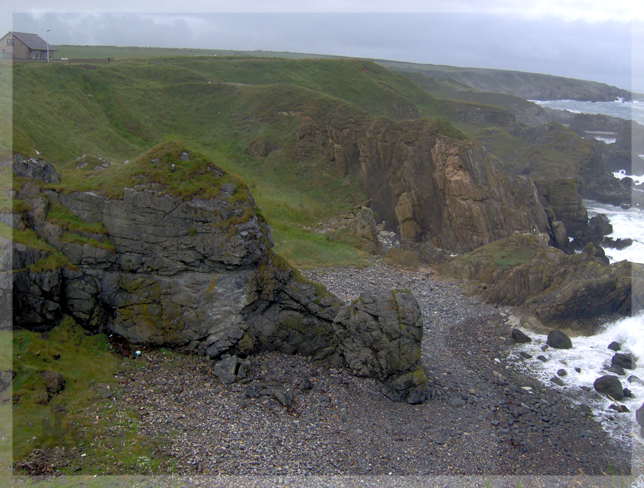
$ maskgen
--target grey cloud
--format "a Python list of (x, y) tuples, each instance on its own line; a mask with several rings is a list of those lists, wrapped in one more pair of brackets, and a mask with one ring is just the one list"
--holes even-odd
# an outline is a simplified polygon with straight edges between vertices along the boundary
[(626, 88), (630, 88), (630, 24), (615, 22), (588, 23), (583, 21), (567, 22), (551, 18), (528, 20), (515, 15), (422, 13), (418, 14), (392, 13), (242, 14), (219, 14), (210, 12), (200, 15), (191, 14), (158, 16), (129, 14), (121, 15), (114, 14), (83, 16), (76, 14), (49, 14), (37, 17), (29, 14), (15, 14), (14, 30), (43, 33), (49, 28), (52, 44), (103, 44), (250, 50), (255, 49), (314, 53), (401, 60), (414, 62), (537, 72), (600, 81)]

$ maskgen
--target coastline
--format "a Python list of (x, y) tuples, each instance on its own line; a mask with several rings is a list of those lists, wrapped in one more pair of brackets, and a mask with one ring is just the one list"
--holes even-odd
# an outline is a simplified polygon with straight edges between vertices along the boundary
[[(408, 288), (414, 293), (423, 311), (425, 326), (422, 355), (432, 387), (432, 399), (421, 405), (396, 404), (383, 396), (374, 382), (334, 370), (326, 370), (305, 357), (266, 353), (251, 357), (249, 373), (244, 381), (224, 386), (212, 373), (212, 364), (199, 357), (174, 353), (165, 355), (162, 350), (145, 351), (140, 358), (144, 365), (135, 372), (118, 378), (120, 385), (107, 400), (97, 405), (91, 415), (114, 416), (114, 427), (105, 439), (96, 439), (96, 443), (118, 442), (119, 430), (133, 427), (127, 418), (115, 414), (130, 407), (138, 411), (140, 435), (157, 442), (158, 456), (172, 460), (172, 464), (160, 465), (157, 471), (190, 476), (284, 476), (284, 482), (292, 476), (356, 476), (368, 482), (384, 477), (417, 476), (521, 476), (606, 477), (609, 472), (623, 477), (631, 473), (632, 447), (609, 437), (597, 422), (558, 392), (510, 368), (507, 358), (512, 347), (509, 340), (508, 311), (462, 295), (457, 284), (433, 279), (430, 270), (407, 272), (378, 262), (366, 269), (334, 268), (302, 272), (307, 277), (321, 282), (343, 300), (354, 298), (364, 289)], [(79, 475), (86, 472), (82, 463), (91, 461), (77, 452), (51, 450), (39, 454), (49, 462), (80, 463)], [(286, 408), (264, 392), (272, 386), (293, 395), (292, 409)], [(99, 474), (108, 473), (107, 467), (92, 466)], [(153, 474), (142, 465), (140, 475)]]

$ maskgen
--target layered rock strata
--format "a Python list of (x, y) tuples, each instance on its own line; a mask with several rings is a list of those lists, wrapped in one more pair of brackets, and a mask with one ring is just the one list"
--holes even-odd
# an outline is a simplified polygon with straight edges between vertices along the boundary
[[(298, 278), (291, 268), (273, 255), (269, 227), (257, 212), (252, 198), (243, 183), (229, 179), (220, 186), (218, 197), (185, 199), (170, 195), (160, 186), (124, 189), (122, 198), (109, 197), (101, 191), (59, 192), (27, 183), (17, 195), (32, 207), (21, 220), (41, 238), (41, 250), (3, 239), (3, 249), (13, 248), (13, 263), (3, 263), (13, 269), (13, 325), (34, 330), (47, 330), (57, 325), (64, 314), (69, 314), (87, 331), (117, 333), (132, 342), (187, 347), (191, 350), (216, 357), (229, 350), (241, 351), (247, 354), (262, 348), (327, 357), (336, 350), (332, 322), (342, 304), (321, 287)], [(47, 215), (52, 207), (63, 208), (74, 217), (101, 229), (95, 233), (69, 231)], [(223, 177), (223, 171), (217, 169), (213, 178)]]
[(427, 243), (456, 252), (465, 252), (492, 241), (512, 235), (516, 231), (530, 231), (549, 232), (549, 222), (532, 180), (503, 172), (490, 155), (476, 142), (442, 135), (440, 123), (423, 120), (397, 122), (381, 119), (353, 125), (349, 128), (337, 129), (329, 125), (319, 126), (309, 118), (295, 134), (299, 142), (314, 143), (341, 175), (348, 175), (360, 184), (370, 198), (370, 206), (381, 220), (387, 221), (388, 229), (397, 231), (404, 242)]
[(629, 315), (640, 310), (644, 301), (644, 289), (641, 285), (644, 267), (625, 261), (609, 265), (595, 255), (595, 248), (591, 243), (581, 254), (569, 255), (547, 245), (547, 236), (529, 235), (517, 235), (480, 248), (472, 252), (456, 258), (439, 266), (436, 271), (442, 276), (462, 280), (467, 294), (478, 294), (487, 302), (510, 306), (522, 306), (536, 316), (542, 323), (550, 328), (564, 327), (593, 333), (609, 314)]

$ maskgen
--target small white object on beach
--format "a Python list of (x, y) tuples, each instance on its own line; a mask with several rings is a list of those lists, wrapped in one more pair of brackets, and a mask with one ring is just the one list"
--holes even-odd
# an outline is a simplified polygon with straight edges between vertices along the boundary
[(139, 356), (141, 355), (141, 351), (140, 350), (136, 350), (138, 351), (135, 351), (135, 356)]

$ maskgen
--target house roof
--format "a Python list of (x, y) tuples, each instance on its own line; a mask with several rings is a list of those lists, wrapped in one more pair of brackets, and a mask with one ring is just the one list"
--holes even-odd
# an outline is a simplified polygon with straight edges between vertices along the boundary
[[(36, 34), (15, 32), (10, 32), (14, 37), (18, 39), (24, 44), (28, 47), (33, 50), (47, 50), (47, 42), (40, 37)], [(54, 51), (56, 50), (49, 44), (49, 51)]]

